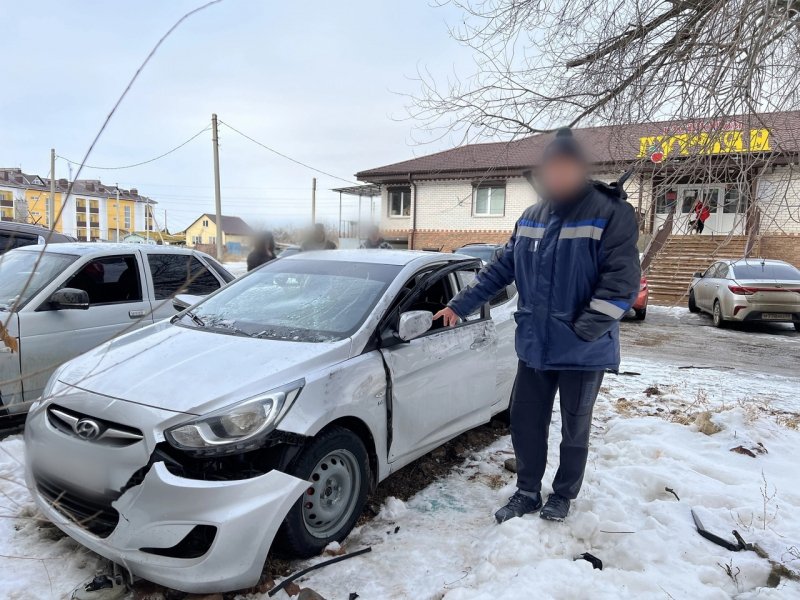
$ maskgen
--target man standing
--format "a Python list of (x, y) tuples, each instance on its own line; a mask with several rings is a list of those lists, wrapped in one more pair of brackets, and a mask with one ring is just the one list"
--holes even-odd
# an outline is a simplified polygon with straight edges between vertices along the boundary
[(302, 251), (325, 250), (336, 249), (336, 244), (330, 240), (327, 239), (327, 237), (324, 225), (320, 223), (315, 223), (309, 230), (301, 246)]
[[(515, 281), (519, 292), (516, 339), (519, 364), (510, 407), (512, 440), (517, 460), (517, 492), (494, 514), (498, 522), (541, 510), (540, 517), (560, 522), (567, 516), (571, 500), (576, 498), (581, 486), (587, 458), (593, 407), (606, 369), (618, 369), (620, 358), (617, 322), (628, 312), (639, 288), (640, 270), (637, 246), (638, 230), (635, 214), (620, 187), (589, 181), (587, 160), (569, 128), (560, 129), (544, 151), (539, 176), (543, 200), (525, 210), (501, 256), (479, 273), (473, 286), (462, 291), (435, 318), (441, 318), (450, 326), (477, 310), (505, 286)], [(548, 434), (556, 390), (559, 394), (562, 425), (559, 467), (553, 482), (553, 492), (542, 509), (541, 482), (547, 464)]]

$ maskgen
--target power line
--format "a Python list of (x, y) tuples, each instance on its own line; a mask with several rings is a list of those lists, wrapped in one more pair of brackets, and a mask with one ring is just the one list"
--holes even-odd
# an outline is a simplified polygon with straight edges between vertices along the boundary
[(337, 176), (312, 166), (289, 156), (268, 146), (237, 129), (224, 121), (220, 120), (219, 122), (238, 134), (256, 144), (273, 153), (299, 165), (328, 177), (353, 185), (360, 185), (359, 183), (346, 179)]
[[(133, 164), (113, 167), (103, 166), (95, 166), (83, 164), (82, 166), (86, 168), (102, 170), (118, 170), (127, 169), (140, 166), (154, 162), (171, 154), (180, 149), (204, 133), (209, 131), (210, 127), (207, 126), (177, 146), (162, 154), (153, 158)], [(80, 162), (74, 161), (62, 156), (57, 157), (73, 165), (81, 165)]]

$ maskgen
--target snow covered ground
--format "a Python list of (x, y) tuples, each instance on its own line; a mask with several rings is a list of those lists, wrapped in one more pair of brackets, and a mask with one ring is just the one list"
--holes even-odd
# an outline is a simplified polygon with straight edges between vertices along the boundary
[[(694, 363), (690, 358), (667, 365), (648, 358), (624, 359), (620, 375), (607, 375), (595, 412), (592, 446), (583, 490), (565, 524), (553, 524), (532, 516), (495, 525), (492, 514), (514, 490), (514, 477), (502, 464), (512, 453), (508, 436), (475, 454), (407, 502), (389, 498), (378, 517), (353, 532), (343, 545), (349, 551), (372, 545), (372, 553), (318, 570), (299, 581), (301, 587), (311, 587), (329, 600), (348, 599), (353, 591), (362, 599), (406, 598), (448, 600), (514, 598), (662, 598), (667, 599), (800, 598), (800, 584), (783, 578), (775, 589), (766, 587), (772, 561), (800, 573), (800, 486), (797, 463), (800, 452), (800, 378), (722, 369), (679, 368)], [(98, 559), (39, 518), (23, 482), (23, 443), (20, 435), (0, 441), (0, 599), (61, 598), (94, 572)], [(695, 508), (708, 529), (733, 541), (732, 528), (765, 550), (769, 560), (749, 551), (730, 552), (698, 536), (689, 509)], [(551, 458), (545, 481), (546, 493), (557, 463), (558, 413), (551, 430)], [(587, 551), (603, 560), (604, 570), (593, 570), (589, 562), (572, 560)], [(786, 352), (796, 352), (796, 339), (785, 339)], [(298, 569), (321, 559), (296, 563)], [(268, 596), (248, 595), (249, 600)]]

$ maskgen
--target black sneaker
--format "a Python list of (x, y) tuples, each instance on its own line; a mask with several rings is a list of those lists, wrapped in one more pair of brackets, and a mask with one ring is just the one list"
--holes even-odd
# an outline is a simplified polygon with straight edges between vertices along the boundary
[(570, 500), (564, 497), (554, 493), (549, 496), (547, 502), (541, 511), (540, 516), (542, 519), (559, 522), (564, 521), (569, 511), (570, 505)]
[(521, 516), (538, 511), (542, 506), (541, 494), (537, 492), (535, 496), (527, 495), (517, 490), (509, 499), (507, 504), (495, 513), (495, 517), (498, 523), (502, 523), (512, 518)]

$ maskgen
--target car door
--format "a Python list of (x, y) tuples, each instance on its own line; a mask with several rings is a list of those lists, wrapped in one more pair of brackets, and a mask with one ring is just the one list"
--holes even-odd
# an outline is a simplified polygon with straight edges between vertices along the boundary
[(705, 310), (711, 310), (710, 298), (711, 294), (711, 288), (713, 287), (715, 274), (719, 266), (719, 263), (713, 263), (703, 274), (702, 278), (699, 281), (694, 287), (695, 295), (695, 301), (697, 305)]
[[(406, 462), (421, 455), (452, 437), (489, 420), (496, 395), (495, 362), (496, 332), (487, 307), (454, 327), (446, 329), (439, 320), (426, 334), (407, 342), (401, 342), (381, 349), (391, 382), (391, 441), (388, 460)], [(461, 269), (479, 268), (479, 261), (466, 261), (444, 266), (414, 282), (410, 294), (394, 311), (383, 327), (391, 329), (402, 312), (412, 310), (440, 310), (455, 294), (455, 272)]]
[(196, 257), (191, 254), (147, 252), (147, 269), (152, 291), (152, 309), (154, 321), (172, 317), (176, 312), (172, 305), (172, 299), (178, 294), (188, 294), (198, 296), (205, 296), (217, 290), (225, 283), (202, 262)]
[(35, 308), (20, 313), (20, 354), (24, 396), (26, 400), (34, 399), (40, 395), (52, 371), (63, 362), (87, 351), (117, 336), (151, 324), (150, 304), (143, 292), (144, 272), (139, 251), (93, 258), (73, 264), (58, 288), (76, 288), (87, 292), (90, 302), (88, 310), (54, 308), (47, 298), (37, 298)]

